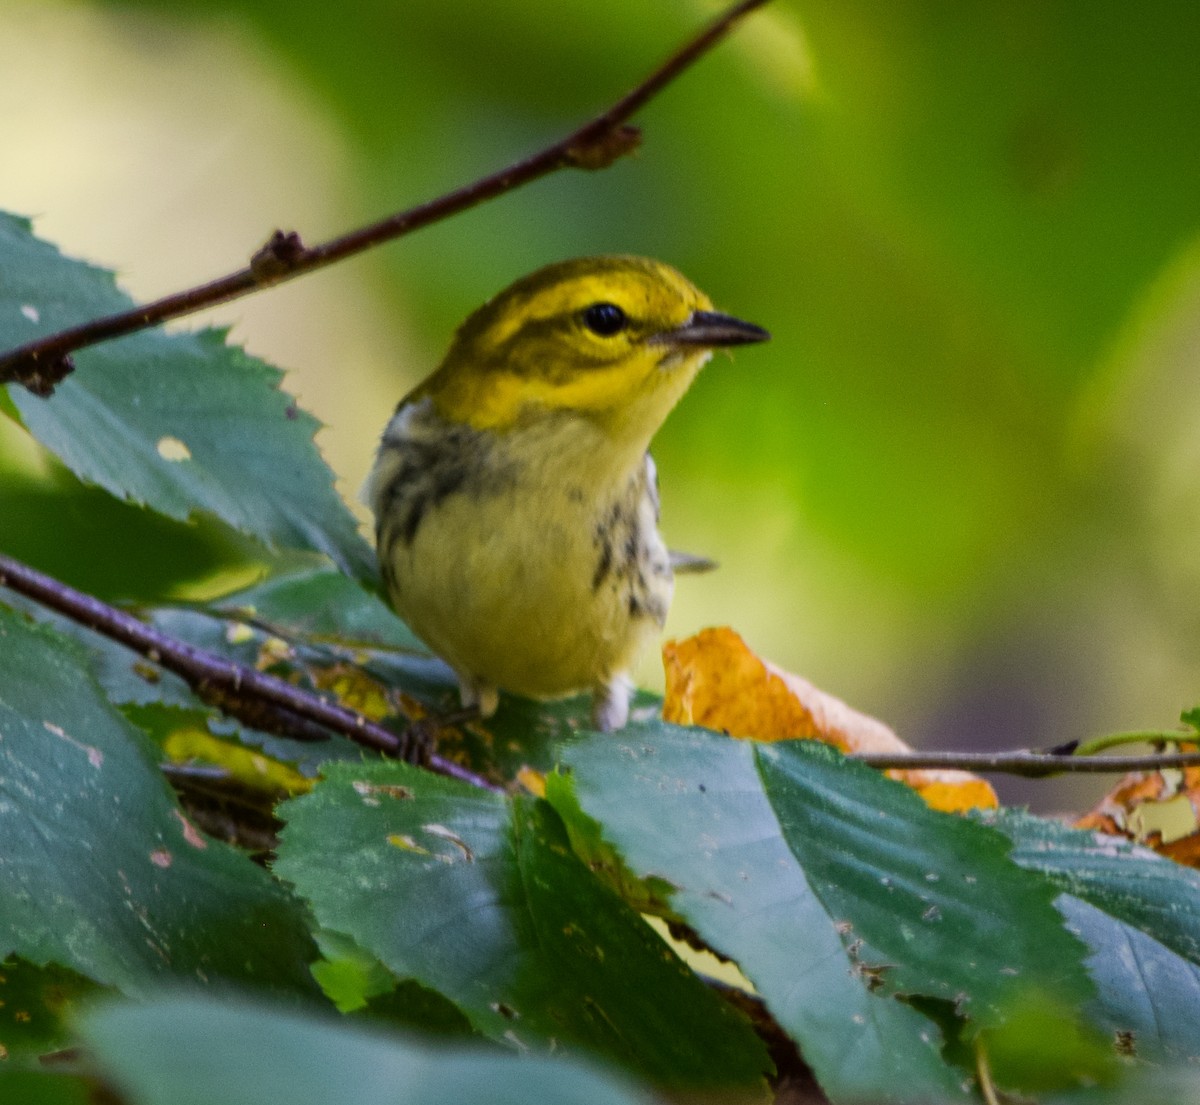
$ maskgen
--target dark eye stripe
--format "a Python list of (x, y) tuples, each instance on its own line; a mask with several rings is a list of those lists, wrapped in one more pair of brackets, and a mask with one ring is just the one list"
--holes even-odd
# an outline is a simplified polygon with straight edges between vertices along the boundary
[(582, 318), (585, 326), (595, 334), (606, 337), (615, 335), (626, 327), (628, 320), (623, 310), (615, 304), (607, 302), (599, 302), (588, 307), (583, 311)]

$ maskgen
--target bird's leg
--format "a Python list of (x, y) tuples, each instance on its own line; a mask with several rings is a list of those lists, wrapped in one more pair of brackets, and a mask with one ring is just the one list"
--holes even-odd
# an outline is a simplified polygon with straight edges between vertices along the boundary
[(624, 727), (628, 720), (630, 699), (633, 689), (632, 682), (625, 674), (618, 674), (611, 677), (607, 682), (597, 685), (593, 692), (592, 717), (592, 724), (595, 729), (604, 732), (610, 732)]
[(487, 684), (475, 677), (459, 673), (460, 702), (464, 708), (477, 707), (480, 718), (489, 718), (496, 712), (499, 702), (499, 692), (497, 687)]

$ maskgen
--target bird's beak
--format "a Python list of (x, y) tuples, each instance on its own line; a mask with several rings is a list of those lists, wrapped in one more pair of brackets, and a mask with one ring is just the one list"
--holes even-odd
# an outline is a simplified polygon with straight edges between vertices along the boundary
[(653, 338), (655, 342), (674, 346), (685, 345), (713, 348), (755, 343), (767, 340), (771, 337), (765, 329), (732, 316), (712, 311), (694, 311), (682, 325), (674, 329), (660, 333)]

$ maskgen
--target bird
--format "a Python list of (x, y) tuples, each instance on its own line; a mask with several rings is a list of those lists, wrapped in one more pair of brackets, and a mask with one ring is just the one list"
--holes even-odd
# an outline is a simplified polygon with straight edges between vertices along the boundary
[(654, 259), (619, 255), (562, 260), (522, 277), (464, 320), (439, 366), (401, 401), (383, 431), (365, 494), (374, 515), (377, 553), (387, 597), (400, 618), (456, 673), (462, 704), (489, 718), (497, 708), (500, 690), (540, 700), (592, 692), (591, 727), (602, 732), (627, 724), (635, 658), (664, 626), (675, 585), (672, 559), (658, 529), (660, 503), (650, 440), (715, 350), (768, 340), (767, 330), (714, 309), (711, 300), (675, 269)]

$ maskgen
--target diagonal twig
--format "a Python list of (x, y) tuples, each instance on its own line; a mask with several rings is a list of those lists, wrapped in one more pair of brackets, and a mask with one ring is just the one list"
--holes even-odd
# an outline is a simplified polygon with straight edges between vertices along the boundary
[(503, 169), (432, 200), (313, 247), (305, 246), (296, 231), (278, 231), (255, 253), (247, 267), (217, 279), (140, 306), (59, 331), (0, 354), (0, 384), (18, 382), (42, 397), (50, 395), (58, 383), (73, 370), (71, 354), (81, 348), (128, 334), (270, 287), (412, 232), (564, 168), (603, 169), (638, 147), (642, 135), (626, 121), (641, 107), (726, 36), (741, 19), (768, 0), (740, 0), (674, 52), (642, 82), (605, 111), (560, 140)]
[(203, 701), (252, 726), (302, 739), (327, 736), (327, 731), (337, 732), (370, 749), (402, 758), (417, 760), (434, 771), (487, 789), (497, 789), (480, 777), (449, 760), (427, 751), (410, 733), (398, 734), (352, 710), (268, 674), (242, 665), (179, 640), (94, 597), (81, 592), (10, 557), (0, 554), (0, 584), (130, 649), (183, 679)]

